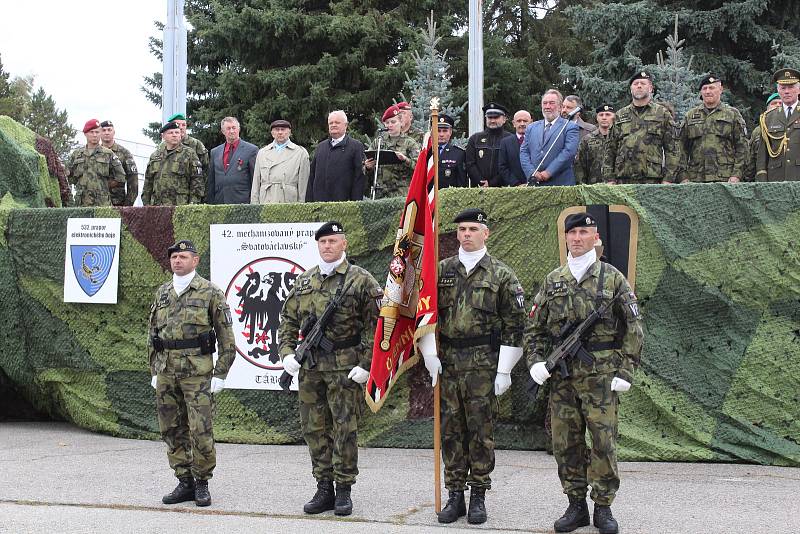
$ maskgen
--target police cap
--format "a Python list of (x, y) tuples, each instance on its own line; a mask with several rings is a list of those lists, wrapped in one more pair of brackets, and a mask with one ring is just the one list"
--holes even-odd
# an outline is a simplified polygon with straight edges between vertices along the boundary
[(160, 132), (162, 134), (169, 130), (176, 129), (180, 129), (180, 127), (175, 122), (171, 121), (166, 123), (161, 127)]
[(615, 109), (613, 105), (609, 104), (602, 104), (596, 108), (595, 113), (608, 112), (614, 113)]
[(316, 231), (315, 236), (315, 240), (318, 241), (323, 237), (333, 235), (344, 234), (345, 232), (343, 227), (341, 223), (336, 221), (331, 221), (324, 224)]
[(100, 127), (103, 128), (110, 127), (114, 127), (114, 125), (112, 121), (108, 120), (103, 120), (105, 121), (100, 122)]
[(469, 208), (460, 212), (453, 220), (454, 223), (469, 222), (473, 222), (480, 223), (486, 225), (488, 224), (488, 217), (486, 213), (482, 210), (478, 208)]
[(723, 81), (717, 76), (712, 74), (705, 77), (701, 80), (699, 85), (698, 90), (702, 90), (702, 88), (706, 85), (712, 84), (717, 82), (721, 83)]
[(776, 71), (773, 76), (773, 82), (778, 84), (785, 85), (792, 85), (800, 82), (800, 72), (797, 70), (789, 68), (787, 68)]
[(197, 255), (197, 251), (192, 241), (186, 240), (181, 240), (171, 246), (167, 249), (168, 253), (168, 259), (173, 253), (180, 252), (190, 252)]
[(564, 223), (565, 233), (576, 227), (596, 227), (597, 224), (594, 218), (586, 212), (580, 212), (567, 216)]
[(483, 108), (484, 115), (487, 117), (506, 116), (508, 115), (508, 110), (502, 105), (495, 102), (488, 102)]
[(445, 129), (454, 127), (454, 122), (453, 118), (445, 114), (439, 114), (437, 128), (443, 128)]

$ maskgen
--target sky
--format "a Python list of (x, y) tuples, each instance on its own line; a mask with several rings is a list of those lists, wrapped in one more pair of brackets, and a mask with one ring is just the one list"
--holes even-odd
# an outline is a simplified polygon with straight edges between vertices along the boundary
[(140, 132), (148, 123), (161, 120), (161, 110), (148, 101), (140, 88), (144, 83), (143, 77), (161, 71), (161, 64), (148, 50), (148, 37), (156, 35), (155, 20), (166, 21), (167, 0), (114, 0), (103, 2), (93, 2), (82, 0), (26, 0), (15, 2), (3, 0), (0, 21), (0, 54), (4, 69), (11, 77), (33, 75), (35, 89), (41, 86), (55, 101), (58, 108), (66, 110), (72, 125), (78, 132), (77, 140), (84, 145), (82, 127), (88, 119), (111, 120), (115, 126), (117, 140), (138, 156), (138, 166), (143, 170), (154, 143)]

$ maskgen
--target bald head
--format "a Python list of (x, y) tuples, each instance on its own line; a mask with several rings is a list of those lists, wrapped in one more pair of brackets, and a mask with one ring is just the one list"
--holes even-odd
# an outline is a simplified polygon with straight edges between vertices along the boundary
[(517, 134), (519, 135), (523, 135), (528, 125), (532, 123), (532, 117), (530, 113), (526, 110), (519, 110), (514, 114), (512, 122), (513, 125)]

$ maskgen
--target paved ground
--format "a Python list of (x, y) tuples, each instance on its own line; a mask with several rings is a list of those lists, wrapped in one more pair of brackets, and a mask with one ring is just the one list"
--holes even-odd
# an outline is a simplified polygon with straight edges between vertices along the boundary
[[(305, 447), (218, 444), (218, 466), (210, 486), (214, 504), (208, 508), (160, 505), (160, 496), (173, 488), (176, 481), (168, 470), (163, 443), (113, 438), (57, 423), (0, 423), (0, 533), (108, 534), (145, 533), (302, 533), (449, 534), (478, 531), (552, 533), (552, 524), (565, 508), (553, 459), (541, 452), (498, 451), (493, 490), (486, 495), (490, 521), (478, 528), (467, 525), (464, 519), (449, 526), (437, 524), (433, 511), (432, 450), (361, 449), (359, 483), (353, 488), (354, 514), (345, 520), (328, 513), (311, 518), (302, 514), (302, 505), (315, 491)], [(668, 534), (795, 533), (800, 510), (797, 499), (800, 486), (800, 469), (720, 464), (622, 463), (622, 486), (613, 510), (623, 533)], [(597, 533), (592, 526), (575, 532)]]

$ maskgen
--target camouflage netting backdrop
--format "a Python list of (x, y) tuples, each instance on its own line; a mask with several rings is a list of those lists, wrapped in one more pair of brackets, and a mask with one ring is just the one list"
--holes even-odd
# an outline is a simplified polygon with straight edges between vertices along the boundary
[[(621, 398), (621, 458), (628, 460), (740, 461), (800, 466), (800, 258), (798, 236), (800, 225), (800, 183), (775, 184), (587, 187), (443, 191), (442, 196), (441, 252), (444, 257), (457, 251), (452, 216), (467, 206), (482, 206), (494, 220), (488, 249), (516, 270), (528, 294), (559, 261), (555, 219), (564, 207), (589, 204), (626, 204), (640, 217), (636, 287), (645, 321), (645, 350), (633, 390)], [(383, 283), (402, 204), (401, 198), (373, 202), (252, 206), (192, 206), (176, 208), (0, 209), (0, 368), (36, 408), (89, 429), (126, 437), (157, 438), (157, 424), (146, 358), (146, 320), (155, 289), (169, 277), (164, 249), (178, 238), (193, 239), (203, 256), (198, 272), (207, 277), (210, 223), (305, 222), (338, 219), (348, 228), (349, 257)], [(116, 305), (64, 304), (63, 283), (66, 223), (69, 217), (122, 217), (119, 301)], [(272, 391), (226, 390), (218, 395), (215, 434), (221, 442), (301, 443), (296, 395)], [(420, 365), (401, 378), (380, 413), (365, 415), (360, 435), (363, 446), (431, 447), (431, 389)], [(543, 402), (529, 403), (524, 391), (528, 371), (522, 363), (514, 370), (512, 390), (502, 398), (498, 442), (502, 448), (543, 448)], [(0, 186), (8, 179), (4, 160), (0, 159)]]

